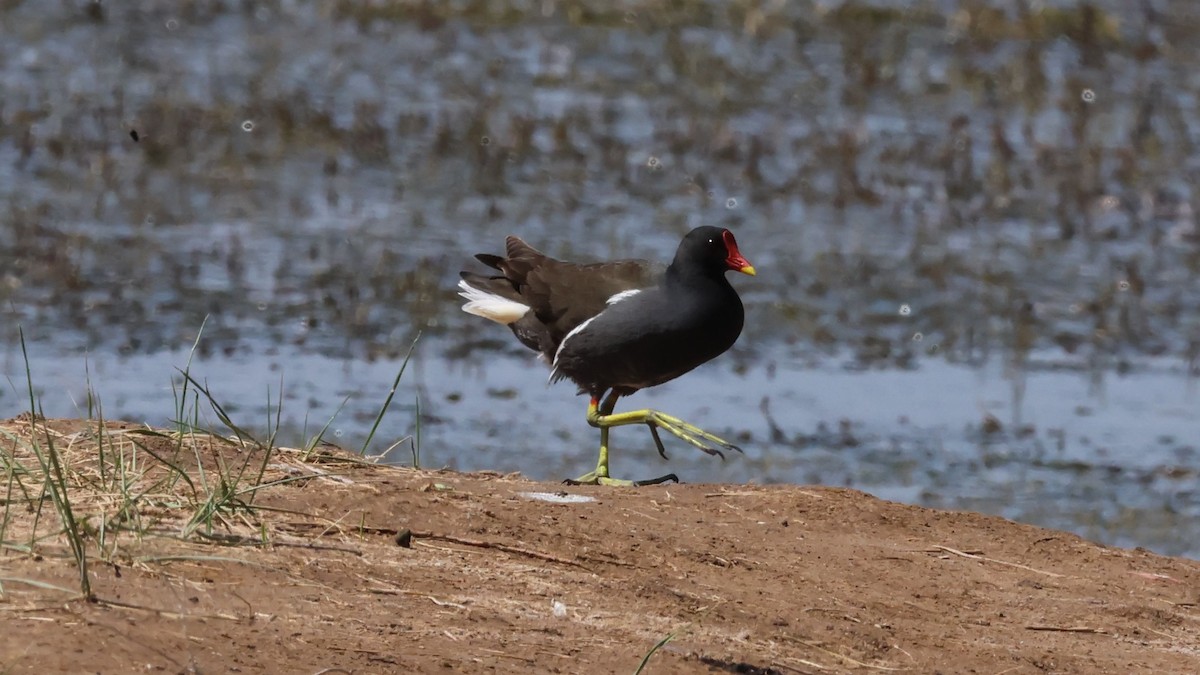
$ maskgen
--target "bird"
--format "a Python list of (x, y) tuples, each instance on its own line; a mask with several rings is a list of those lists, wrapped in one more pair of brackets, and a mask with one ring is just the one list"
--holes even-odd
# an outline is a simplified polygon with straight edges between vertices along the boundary
[(679, 480), (675, 473), (639, 482), (614, 478), (609, 473), (609, 431), (612, 427), (647, 424), (660, 456), (667, 458), (658, 430), (663, 429), (707, 453), (724, 458), (723, 451), (743, 452), (738, 446), (680, 419), (652, 409), (614, 413), (618, 399), (674, 379), (726, 352), (738, 338), (744, 325), (744, 306), (725, 273), (731, 270), (753, 276), (757, 271), (742, 254), (730, 229), (702, 225), (685, 234), (669, 265), (636, 259), (576, 264), (547, 256), (516, 236), (507, 236), (504, 256), (482, 253), (474, 257), (492, 270), (488, 273), (461, 271), (458, 287), (465, 312), (508, 326), (522, 344), (535, 351), (551, 368), (550, 383), (568, 379), (577, 385), (579, 394), (588, 394), (587, 422), (600, 430), (599, 456), (595, 470), (567, 482), (571, 484), (641, 486)]

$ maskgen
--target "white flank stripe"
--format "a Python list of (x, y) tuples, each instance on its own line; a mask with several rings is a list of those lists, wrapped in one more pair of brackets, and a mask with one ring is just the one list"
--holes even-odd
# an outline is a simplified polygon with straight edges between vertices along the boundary
[(461, 290), (459, 295), (468, 301), (461, 307), (465, 312), (507, 325), (519, 320), (530, 310), (529, 306), (476, 288), (468, 284), (466, 280), (461, 280), (458, 285)]
[(554, 359), (552, 363), (553, 368), (552, 373), (552, 378), (557, 368), (557, 364), (559, 356), (570, 338), (585, 329), (591, 322), (601, 314), (595, 316), (591, 317), (579, 324), (574, 328), (564, 337), (556, 351)]
[[(559, 356), (570, 338), (585, 329), (589, 324), (603, 313), (602, 311), (579, 324), (566, 335), (561, 342), (555, 353), (554, 359), (552, 363), (551, 380), (553, 380), (557, 374), (557, 364)], [(632, 289), (617, 293), (607, 299), (606, 304), (611, 306), (621, 301), (634, 296), (641, 292), (641, 289)]]
[(607, 299), (606, 304), (611, 305), (634, 296), (641, 292), (641, 289), (632, 289), (617, 293)]

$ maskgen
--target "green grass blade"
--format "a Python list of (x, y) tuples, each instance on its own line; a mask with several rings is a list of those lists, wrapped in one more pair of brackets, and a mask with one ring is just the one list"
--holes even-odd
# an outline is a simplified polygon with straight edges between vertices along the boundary
[(326, 432), (351, 398), (352, 397), (346, 396), (334, 413), (325, 424), (317, 435), (310, 440), (306, 445), (302, 454), (302, 460), (307, 462), (311, 454), (324, 438)]
[(657, 643), (645, 654), (638, 667), (635, 671), (634, 675), (641, 675), (653, 655), (659, 650), (676, 637), (676, 633), (672, 632), (667, 635)]
[(383, 418), (388, 409), (397, 389), (402, 376), (413, 354), (421, 335), (419, 332), (414, 339), (406, 355), (396, 376), (389, 392), (360, 451), (359, 455), (366, 455), (371, 442), (374, 437)]
[[(45, 420), (44, 412), (37, 403), (23, 327), (18, 327), (20, 341), (27, 379), (29, 402), (31, 441), (31, 446), (41, 466), (44, 478), (43, 493), (48, 490), (63, 522), (66, 535), (80, 572), (80, 591), (87, 597), (91, 597), (90, 577), (88, 572), (86, 550), (82, 533), (72, 510), (66, 478), (51, 434), (45, 433), (47, 449), (44, 453), (37, 439), (37, 419)], [(36, 534), (36, 515), (34, 531)]]

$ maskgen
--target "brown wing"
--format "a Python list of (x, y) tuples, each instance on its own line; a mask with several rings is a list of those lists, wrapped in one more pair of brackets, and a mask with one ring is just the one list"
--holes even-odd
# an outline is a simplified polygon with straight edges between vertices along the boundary
[(604, 310), (610, 297), (623, 291), (644, 288), (655, 283), (665, 266), (641, 260), (634, 260), (581, 264), (565, 262), (547, 256), (514, 235), (506, 238), (506, 257), (480, 253), (475, 257), (502, 274), (491, 277), (463, 271), (462, 277), (477, 288), (528, 305), (533, 311), (510, 326), (522, 343), (551, 359), (563, 337), (579, 324)]

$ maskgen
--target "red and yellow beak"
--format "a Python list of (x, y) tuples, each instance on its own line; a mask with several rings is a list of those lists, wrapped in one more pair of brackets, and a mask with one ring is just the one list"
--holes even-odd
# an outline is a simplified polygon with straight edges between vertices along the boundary
[(743, 273), (752, 276), (756, 276), (756, 270), (744, 256), (740, 252), (733, 234), (728, 230), (723, 231), (723, 239), (728, 252), (726, 263), (729, 269)]

